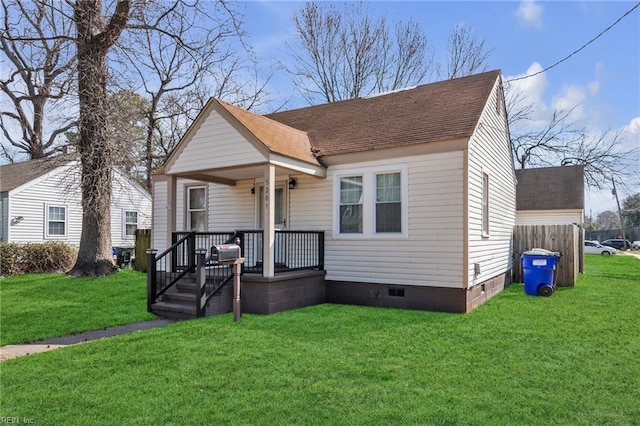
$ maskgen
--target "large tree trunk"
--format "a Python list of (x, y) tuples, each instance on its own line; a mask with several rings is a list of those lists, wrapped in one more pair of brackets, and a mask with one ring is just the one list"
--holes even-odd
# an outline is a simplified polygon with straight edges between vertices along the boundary
[(111, 225), (110, 220), (113, 166), (115, 162), (115, 150), (106, 134), (107, 100), (106, 87), (107, 73), (106, 58), (108, 50), (116, 40), (127, 21), (129, 2), (120, 0), (113, 16), (106, 28), (103, 27), (100, 1), (79, 0), (75, 6), (75, 18), (77, 30), (79, 103), (80, 107), (80, 127), (79, 150), (82, 163), (82, 174), (81, 181), (83, 216), (82, 231), (78, 259), (69, 274), (75, 276), (101, 276), (110, 274), (117, 270), (112, 258), (111, 243)]

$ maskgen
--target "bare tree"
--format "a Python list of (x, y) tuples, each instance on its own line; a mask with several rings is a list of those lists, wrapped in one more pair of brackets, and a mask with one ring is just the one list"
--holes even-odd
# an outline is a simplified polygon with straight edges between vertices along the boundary
[(363, 8), (361, 4), (343, 4), (339, 7), (333, 4), (309, 2), (293, 16), (293, 21), (297, 37), (287, 47), (293, 58), (293, 66), (282, 66), (294, 79), (297, 89), (308, 102), (313, 104), (319, 101), (329, 102), (369, 95), (374, 93), (398, 89), (421, 82), (435, 71), (432, 51), (426, 37), (414, 21), (396, 23), (392, 32), (384, 17), (372, 19)]
[(452, 79), (486, 71), (488, 67), (488, 62), (493, 50), (486, 45), (484, 40), (477, 37), (473, 32), (471, 27), (465, 24), (457, 24), (452, 30), (447, 40), (446, 55), (447, 59), (446, 70), (446, 79)]
[(81, 184), (83, 214), (82, 229), (78, 257), (76, 263), (69, 273), (73, 276), (98, 276), (107, 275), (117, 270), (112, 260), (111, 243), (111, 225), (110, 220), (113, 168), (116, 158), (114, 145), (107, 134), (107, 124), (108, 110), (106, 85), (108, 75), (107, 54), (127, 25), (132, 3), (128, 0), (118, 0), (109, 19), (104, 19), (101, 1), (88, 1), (78, 0), (74, 5), (74, 20), (76, 27), (77, 67), (79, 106), (79, 126), (80, 134), (78, 145), (82, 165)]
[[(144, 154), (141, 158), (145, 171), (145, 186), (151, 190), (151, 174), (158, 159), (163, 160), (166, 152), (170, 152), (195, 116), (202, 108), (210, 96), (223, 98), (248, 108), (264, 100), (266, 82), (249, 87), (250, 78), (246, 78), (252, 64), (249, 50), (243, 43), (239, 15), (224, 2), (206, 3), (201, 4), (176, 2), (171, 9), (147, 7), (141, 15), (140, 22), (130, 25), (131, 31), (124, 34), (119, 41), (116, 56), (129, 72), (128, 78), (134, 86), (140, 85), (140, 91), (147, 100), (147, 108), (144, 113), (146, 132)], [(239, 52), (237, 46), (245, 46)], [(168, 129), (172, 134), (163, 134)]]
[(0, 75), (0, 90), (6, 98), (0, 106), (0, 127), (8, 145), (2, 144), (3, 155), (10, 161), (14, 161), (14, 153), (25, 154), (32, 160), (57, 153), (65, 142), (64, 133), (77, 125), (75, 113), (63, 112), (75, 108), (69, 96), (75, 85), (75, 50), (72, 38), (73, 22), (63, 10), (58, 8), (59, 2), (55, 0), (42, 0), (31, 2), (15, 0), (2, 1), (2, 30), (0, 34), (1, 60), (9, 65), (7, 75)]
[(508, 119), (511, 134), (514, 162), (518, 168), (573, 165), (584, 165), (585, 181), (587, 187), (601, 189), (605, 188), (612, 177), (621, 182), (621, 186), (626, 187), (635, 185), (640, 177), (637, 170), (633, 167), (634, 161), (639, 161), (640, 147), (624, 148), (624, 132), (604, 131), (594, 131), (573, 118), (579, 105), (566, 110), (554, 106), (550, 115), (533, 120), (537, 112), (535, 106), (518, 88), (507, 83), (506, 100)]

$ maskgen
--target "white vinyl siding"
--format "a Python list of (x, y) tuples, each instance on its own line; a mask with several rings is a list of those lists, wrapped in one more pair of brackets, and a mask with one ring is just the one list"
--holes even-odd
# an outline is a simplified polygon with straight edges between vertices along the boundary
[(561, 225), (576, 224), (581, 225), (584, 223), (583, 210), (580, 209), (576, 210), (571, 209), (567, 210), (535, 210), (517, 211), (516, 214), (516, 225)]
[(265, 161), (265, 157), (230, 124), (221, 117), (217, 111), (212, 110), (198, 129), (192, 129), (194, 132), (193, 137), (171, 166), (168, 172), (175, 173), (205, 170), (211, 167), (211, 156), (215, 154), (215, 162), (216, 168), (221, 168), (247, 164), (261, 163)]
[[(78, 163), (72, 163), (71, 165), (58, 168), (22, 186), (9, 191), (10, 217), (23, 216), (23, 220), (11, 226), (9, 240), (18, 243), (39, 242), (51, 239), (58, 239), (75, 246), (79, 245), (82, 227), (81, 193), (78, 184), (80, 176)], [(122, 209), (138, 211), (138, 226), (147, 228), (151, 227), (151, 199), (147, 193), (119, 172), (114, 172), (111, 212), (112, 246), (133, 246), (133, 238), (122, 239), (123, 220)], [(49, 236), (47, 219), (48, 211), (47, 206), (65, 206), (66, 220), (66, 236)]]
[[(79, 177), (79, 169), (72, 166), (63, 166), (52, 171), (47, 174), (9, 192), (9, 201), (10, 205), (9, 218), (22, 216), (23, 220), (17, 223), (9, 222), (10, 230), (10, 242), (25, 243), (32, 243), (41, 242), (53, 239), (60, 240), (73, 245), (79, 245), (82, 221), (82, 210), (80, 204), (81, 195), (78, 183)], [(58, 206), (65, 207), (66, 223), (64, 235), (49, 235), (48, 206)]]
[(137, 212), (137, 229), (147, 229), (151, 228), (151, 213), (152, 207), (151, 196), (139, 186), (135, 184), (128, 178), (117, 170), (114, 174), (112, 199), (111, 206), (111, 224), (112, 246), (117, 247), (134, 247), (135, 243), (135, 235), (125, 235), (127, 226), (125, 212)]
[[(513, 227), (515, 223), (515, 174), (513, 167), (510, 144), (506, 132), (506, 120), (503, 112), (496, 113), (496, 94), (501, 92), (495, 88), (487, 101), (475, 133), (469, 142), (468, 157), (468, 234), (468, 262), (466, 266), (469, 286), (475, 285), (509, 271), (512, 267), (512, 259), (511, 252)], [(487, 205), (489, 235), (483, 233), (483, 183), (485, 174), (489, 176), (488, 196)], [(475, 275), (475, 263), (479, 265), (480, 274)]]
[(244, 180), (239, 182), (234, 186), (230, 186), (218, 184), (210, 184), (208, 187), (209, 195), (208, 216), (208, 222), (209, 230), (213, 232), (226, 232), (239, 230), (256, 229), (256, 208), (255, 204), (259, 196), (259, 191), (254, 191), (255, 194), (250, 193), (253, 186), (253, 180)]
[[(326, 180), (299, 175), (296, 189), (290, 192), (292, 230), (325, 230), (325, 265), (327, 280), (463, 288), (463, 261), (462, 257), (463, 235), (463, 151), (452, 152), (395, 159), (387, 161), (354, 165), (348, 169), (335, 168), (335, 173), (330, 169)], [(407, 202), (407, 235), (380, 239), (375, 236), (352, 238), (331, 235), (335, 219), (335, 206), (334, 187), (338, 186), (334, 180), (354, 169), (397, 170), (397, 164), (404, 164), (406, 168)], [(375, 207), (373, 202), (370, 209)]]

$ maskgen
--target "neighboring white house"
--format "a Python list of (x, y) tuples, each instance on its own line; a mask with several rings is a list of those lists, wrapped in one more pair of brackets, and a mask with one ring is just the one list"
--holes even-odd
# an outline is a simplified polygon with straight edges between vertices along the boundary
[[(491, 72), (424, 85), (387, 94), (326, 104), (262, 116), (212, 98), (153, 180), (153, 247), (160, 252), (170, 247), (174, 233), (182, 231), (216, 232), (253, 229), (261, 232), (263, 252), (252, 261), (260, 265), (264, 282), (277, 280), (277, 266), (292, 250), (293, 243), (275, 239), (278, 230), (322, 231), (324, 238), (325, 301), (330, 302), (467, 312), (502, 290), (512, 277), (512, 235), (515, 222), (515, 180), (500, 71)], [(251, 263), (252, 253), (245, 247), (247, 262)]]
[[(0, 241), (22, 243), (54, 241), (61, 241), (74, 246), (79, 246), (82, 222), (81, 192), (79, 187), (80, 175), (80, 164), (71, 154), (58, 157), (17, 163), (0, 166)], [(151, 195), (139, 185), (119, 171), (114, 171), (111, 216), (112, 246), (117, 247), (133, 247), (135, 243), (135, 229), (140, 228), (149, 228), (151, 224)]]
[(570, 166), (520, 169), (516, 171), (517, 186), (516, 213), (516, 225), (563, 225), (574, 224), (583, 228), (584, 224), (584, 165), (572, 165)]

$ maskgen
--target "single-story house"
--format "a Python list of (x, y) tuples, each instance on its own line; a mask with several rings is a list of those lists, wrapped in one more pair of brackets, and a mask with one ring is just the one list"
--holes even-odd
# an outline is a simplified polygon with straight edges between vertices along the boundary
[[(149, 297), (149, 310), (163, 315), (194, 314), (180, 307), (180, 277), (195, 264), (193, 251), (239, 238), (243, 250), (242, 303), (244, 312), (269, 313), (317, 303), (329, 302), (457, 312), (468, 312), (502, 290), (510, 282), (512, 266), (511, 246), (516, 204), (516, 186), (500, 71), (491, 72), (424, 85), (394, 92), (270, 114), (259, 115), (217, 99), (209, 101), (153, 179), (153, 239), (156, 268), (149, 267), (154, 290)], [(223, 285), (212, 285), (209, 298)]]
[[(79, 246), (82, 223), (82, 214), (80, 180), (81, 165), (74, 154), (68, 154), (60, 156), (4, 165), (0, 166), (0, 242), (27, 243), (59, 241), (75, 246)], [(113, 180), (113, 189), (111, 207), (111, 223), (112, 243), (113, 247), (133, 247), (135, 243), (135, 229), (140, 228), (149, 228), (151, 224), (151, 210), (152, 204), (150, 194), (132, 179), (115, 170)]]
[(570, 165), (558, 167), (531, 168), (516, 170), (517, 187), (516, 206), (516, 225), (558, 225), (573, 224), (584, 227), (584, 165)]

